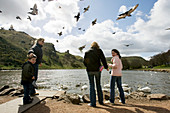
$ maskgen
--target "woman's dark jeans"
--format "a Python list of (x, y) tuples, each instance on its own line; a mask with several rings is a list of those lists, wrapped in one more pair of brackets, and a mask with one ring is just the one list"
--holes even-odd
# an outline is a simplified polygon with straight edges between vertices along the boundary
[(114, 103), (115, 97), (115, 83), (116, 81), (119, 92), (121, 100), (122, 103), (125, 104), (125, 99), (124, 92), (122, 86), (121, 80), (121, 76), (111, 76), (110, 87), (110, 102), (113, 103)]
[(95, 77), (97, 90), (99, 104), (103, 104), (103, 96), (101, 84), (100, 82), (101, 78), (101, 72), (87, 72), (88, 74), (90, 89), (90, 98), (91, 106), (96, 106), (96, 97), (95, 86), (94, 79)]

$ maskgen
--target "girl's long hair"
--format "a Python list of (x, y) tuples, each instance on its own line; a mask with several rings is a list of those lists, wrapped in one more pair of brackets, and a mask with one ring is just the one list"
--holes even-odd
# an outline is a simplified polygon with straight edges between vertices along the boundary
[(114, 50), (115, 54), (116, 52), (119, 57), (120, 60), (121, 58), (120, 52), (116, 49), (112, 49), (113, 52)]

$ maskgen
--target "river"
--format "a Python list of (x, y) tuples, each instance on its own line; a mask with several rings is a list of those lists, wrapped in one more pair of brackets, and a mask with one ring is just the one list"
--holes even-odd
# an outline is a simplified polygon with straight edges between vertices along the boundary
[[(39, 70), (39, 77), (37, 83), (37, 84), (41, 90), (42, 89), (47, 90), (45, 89), (52, 90), (59, 90), (62, 85), (67, 87), (68, 88), (67, 91), (69, 93), (78, 93), (80, 94), (85, 93), (89, 93), (89, 89), (85, 90), (81, 90), (81, 87), (84, 85), (89, 85), (88, 81), (88, 77), (85, 69), (57, 69), (55, 70)], [(170, 95), (170, 74), (168, 73), (159, 72), (145, 71), (133, 71), (125, 70), (121, 73), (123, 73), (122, 82), (124, 84), (128, 84), (131, 88), (132, 86), (133, 91), (137, 90), (138, 87), (145, 87), (147, 86), (151, 88), (151, 93), (161, 93), (165, 94)], [(20, 86), (21, 70), (4, 70), (0, 71), (0, 87), (4, 85), (8, 85), (12, 87), (16, 87)], [(110, 77), (109, 73), (105, 70), (103, 70), (102, 74), (102, 78), (101, 83), (102, 81), (102, 87), (104, 87), (104, 85), (109, 83), (110, 79)]]

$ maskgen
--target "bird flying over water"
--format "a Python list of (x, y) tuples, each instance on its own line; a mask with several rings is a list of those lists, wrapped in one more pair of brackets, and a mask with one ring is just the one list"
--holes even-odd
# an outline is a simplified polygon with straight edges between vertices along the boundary
[(15, 18), (18, 19), (23, 20), (18, 16)]
[(89, 4), (87, 8), (84, 8), (84, 12), (82, 13), (84, 13), (89, 10), (90, 7)]
[(93, 21), (92, 22), (92, 26), (96, 24), (97, 18)]
[(27, 19), (29, 19), (31, 22), (31, 17), (29, 15)]
[(123, 44), (127, 47), (129, 47), (130, 45), (134, 45), (132, 44)]
[(59, 34), (60, 37), (62, 34), (62, 32), (57, 33)]
[(80, 12), (75, 16), (73, 17), (76, 18), (77, 23), (80, 17)]
[(116, 20), (122, 19), (126, 17), (127, 16), (131, 16), (131, 13), (140, 5), (138, 4), (136, 5), (128, 11), (127, 11), (124, 13), (120, 14), (118, 18)]
[(35, 3), (32, 9), (31, 7), (30, 10), (32, 10), (32, 12), (27, 12), (30, 14), (34, 15), (38, 15), (38, 11), (37, 6)]
[(85, 47), (86, 45), (79, 47), (79, 49), (82, 53), (82, 51)]

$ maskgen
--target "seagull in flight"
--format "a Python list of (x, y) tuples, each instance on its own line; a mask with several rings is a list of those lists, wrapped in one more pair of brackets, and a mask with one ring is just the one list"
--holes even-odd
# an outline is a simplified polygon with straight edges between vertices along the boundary
[(59, 34), (60, 37), (62, 34), (62, 32), (57, 33)]
[(92, 26), (96, 24), (97, 18), (93, 21), (92, 22)]
[(82, 13), (84, 13), (89, 10), (90, 7), (89, 4), (87, 8), (84, 8), (84, 12)]
[(31, 17), (29, 15), (27, 19), (29, 19), (31, 22)]
[(80, 12), (75, 16), (73, 17), (76, 18), (77, 23), (80, 17)]
[(35, 3), (32, 9), (31, 7), (30, 10), (32, 10), (32, 12), (27, 12), (30, 14), (34, 15), (38, 15), (38, 11), (37, 6)]
[(18, 16), (15, 18), (18, 19), (23, 20)]
[(123, 44), (127, 47), (129, 47), (130, 45), (134, 45), (132, 44)]
[(131, 16), (131, 13), (140, 5), (138, 4), (136, 5), (128, 11), (127, 11), (124, 13), (120, 14), (118, 18), (116, 20), (122, 19), (126, 17), (127, 16)]
[(85, 47), (86, 45), (79, 47), (79, 49), (82, 53), (82, 51)]

